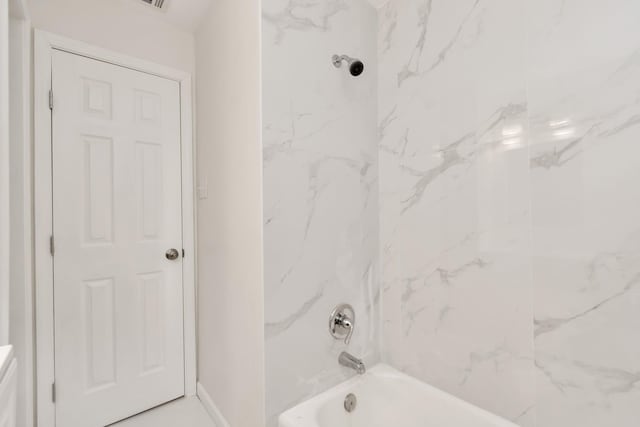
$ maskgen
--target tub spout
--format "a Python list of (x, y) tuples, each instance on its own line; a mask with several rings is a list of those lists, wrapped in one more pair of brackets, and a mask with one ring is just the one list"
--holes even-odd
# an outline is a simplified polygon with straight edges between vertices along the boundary
[(363, 375), (366, 371), (365, 365), (361, 359), (359, 359), (348, 353), (343, 351), (339, 356), (339, 361), (340, 365), (350, 368), (356, 371), (359, 375)]

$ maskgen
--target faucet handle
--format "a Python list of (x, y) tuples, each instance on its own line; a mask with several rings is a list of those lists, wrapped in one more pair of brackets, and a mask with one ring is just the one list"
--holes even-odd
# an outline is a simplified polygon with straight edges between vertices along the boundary
[(344, 340), (345, 344), (347, 345), (349, 344), (354, 331), (354, 325), (353, 320), (352, 320), (347, 316), (346, 315), (342, 321), (342, 327), (348, 330), (348, 332)]
[(329, 321), (329, 326), (330, 334), (336, 339), (344, 339), (345, 344), (349, 344), (354, 331), (355, 323), (355, 312), (352, 306), (348, 304), (339, 304), (331, 313)]

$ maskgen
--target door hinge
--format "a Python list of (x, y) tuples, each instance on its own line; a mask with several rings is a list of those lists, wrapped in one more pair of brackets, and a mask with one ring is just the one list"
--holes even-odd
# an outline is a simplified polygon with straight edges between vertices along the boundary
[(56, 387), (55, 383), (52, 383), (51, 389), (52, 397), (52, 402), (55, 403), (56, 401)]
[(52, 234), (50, 237), (50, 252), (51, 256), (54, 256), (55, 252), (55, 246), (54, 237)]
[(183, 247), (182, 252), (182, 258), (186, 257), (185, 256), (185, 250)]
[(52, 110), (53, 110), (53, 92), (51, 89), (49, 92), (49, 98), (48, 96), (49, 104), (49, 109)]

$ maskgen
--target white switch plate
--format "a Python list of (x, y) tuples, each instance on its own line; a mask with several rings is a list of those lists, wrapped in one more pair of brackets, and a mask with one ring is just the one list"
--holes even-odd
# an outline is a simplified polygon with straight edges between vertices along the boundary
[(203, 199), (207, 199), (208, 197), (208, 178), (204, 176), (204, 179), (201, 179), (199, 184), (197, 188), (198, 199), (202, 200)]

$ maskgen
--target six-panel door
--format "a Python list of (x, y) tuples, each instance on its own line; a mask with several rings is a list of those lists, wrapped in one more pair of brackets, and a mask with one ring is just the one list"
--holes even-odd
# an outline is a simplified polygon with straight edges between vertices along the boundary
[(54, 261), (56, 420), (59, 427), (85, 427), (104, 426), (184, 395), (182, 257), (171, 260), (164, 255), (169, 248), (176, 248), (181, 255), (182, 243), (180, 145), (180, 94), (177, 82), (61, 51), (53, 51), (52, 84), (55, 104), (52, 112)]

